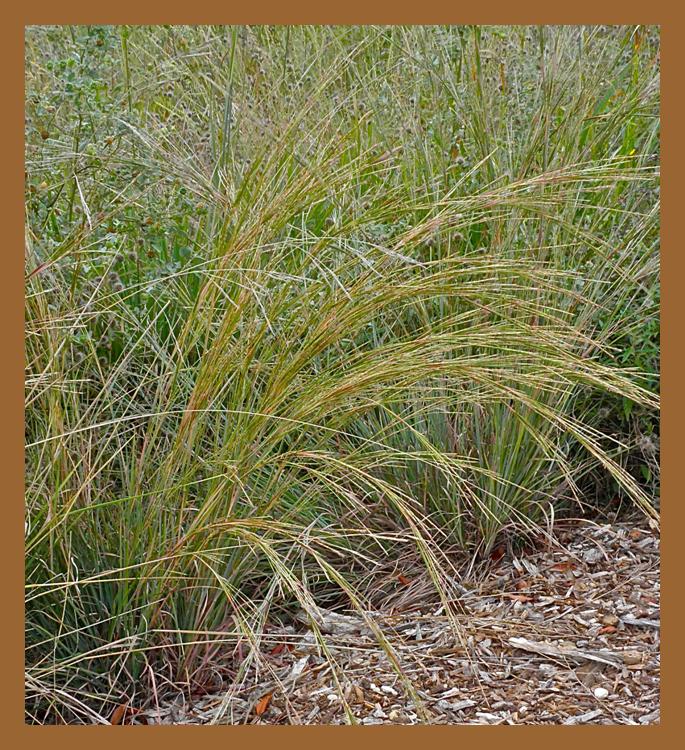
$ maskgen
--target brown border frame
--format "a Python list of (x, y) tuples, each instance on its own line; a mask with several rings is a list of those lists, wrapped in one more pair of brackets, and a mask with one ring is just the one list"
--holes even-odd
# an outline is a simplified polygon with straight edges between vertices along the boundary
[[(343, 747), (354, 731), (354, 742), (367, 746), (381, 741), (411, 747), (418, 739), (431, 742), (474, 741), (477, 730), (479, 744), (520, 743), (528, 749), (553, 744), (577, 748), (579, 742), (620, 743), (623, 748), (657, 742), (659, 747), (675, 744), (678, 721), (678, 685), (683, 649), (676, 631), (683, 606), (675, 590), (678, 577), (677, 523), (683, 520), (676, 475), (678, 429), (685, 417), (677, 382), (679, 360), (677, 283), (685, 268), (677, 247), (678, 198), (682, 185), (684, 147), (678, 131), (682, 116), (677, 73), (685, 45), (676, 41), (682, 14), (664, 2), (639, 3), (634, 0), (577, 1), (569, 7), (539, 0), (516, 3), (499, 0), (480, 6), (428, 0), (416, 5), (395, 0), (349, 0), (339, 6), (306, 0), (262, 0), (259, 5), (208, 7), (171, 0), (142, 3), (123, 0), (109, 6), (78, 1), (65, 2), (34, 1), (10, 8), (5, 17), (3, 46), (7, 116), (2, 120), (7, 178), (0, 183), (9, 216), (10, 238), (0, 298), (7, 360), (1, 371), (4, 421), (0, 454), (6, 493), (7, 523), (3, 524), (5, 588), (11, 593), (9, 615), (1, 620), (6, 671), (2, 686), (5, 721), (3, 734), (23, 747), (45, 742), (53, 746), (77, 746), (95, 741), (103, 748), (120, 746), (121, 735), (103, 734), (103, 728), (57, 727), (28, 727), (23, 724), (23, 649), (19, 647), (23, 637), (23, 401), (23, 333), (22, 318), (24, 267), (19, 247), (23, 242), (23, 164), (24, 26), (46, 24), (262, 23), (279, 24), (424, 24), (447, 23), (507, 24), (634, 23), (661, 25), (662, 36), (662, 148), (663, 174), (662, 242), (665, 272), (662, 276), (662, 335), (664, 347), (662, 392), (667, 406), (662, 425), (663, 486), (666, 499), (662, 512), (668, 520), (663, 538), (666, 627), (662, 649), (668, 655), (662, 666), (662, 724), (649, 727), (488, 727), (459, 726), (358, 728), (314, 727), (201, 727), (204, 741), (299, 746), (322, 743)], [(156, 727), (136, 730), (125, 739), (133, 746), (158, 742), (167, 747), (184, 747), (197, 727)]]

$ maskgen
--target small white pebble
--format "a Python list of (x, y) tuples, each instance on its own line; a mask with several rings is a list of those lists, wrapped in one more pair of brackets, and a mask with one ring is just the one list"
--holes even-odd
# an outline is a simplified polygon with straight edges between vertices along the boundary
[(398, 694), (396, 690), (395, 690), (390, 686), (386, 685), (382, 685), (380, 689), (384, 693), (395, 696), (399, 695)]
[(383, 724), (382, 719), (371, 716), (367, 716), (362, 719), (361, 723), (365, 725), (374, 725)]
[(327, 695), (327, 700), (332, 703), (338, 701), (340, 697), (336, 694), (332, 693)]
[(609, 695), (609, 691), (605, 688), (601, 687), (596, 687), (593, 692), (596, 699), (603, 699), (607, 697)]

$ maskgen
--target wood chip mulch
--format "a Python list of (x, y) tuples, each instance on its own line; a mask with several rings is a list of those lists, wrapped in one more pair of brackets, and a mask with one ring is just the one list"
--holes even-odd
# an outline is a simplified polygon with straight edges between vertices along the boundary
[(463, 612), (449, 620), (438, 601), (401, 614), (368, 613), (387, 639), (383, 649), (364, 618), (320, 610), (319, 626), (325, 634), (326, 654), (316, 636), (305, 623), (269, 632), (263, 639), (264, 660), (229, 690), (191, 700), (182, 697), (139, 713), (136, 720), (150, 724), (438, 724), (597, 724), (646, 725), (660, 722), (660, 683), (659, 534), (645, 525), (582, 523), (557, 535), (559, 543), (527, 556), (502, 558), (486, 578), (471, 587), (462, 599)]

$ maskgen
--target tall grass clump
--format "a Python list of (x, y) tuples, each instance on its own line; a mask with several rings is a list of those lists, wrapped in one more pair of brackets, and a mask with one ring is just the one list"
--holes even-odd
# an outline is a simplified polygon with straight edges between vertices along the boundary
[(658, 493), (659, 120), (658, 35), (654, 29), (626, 27), (33, 27), (26, 34), (26, 686), (27, 722), (106, 722), (114, 705), (208, 682), (215, 653), (246, 643), (247, 655), (232, 674), (238, 681), (259, 658), (265, 623), (299, 607), (369, 608), (368, 576), (385, 559), (419, 558), (450, 613), (458, 596), (456, 552), (483, 557), (505, 530), (522, 535), (550, 524), (557, 513), (620, 496), (656, 520)]

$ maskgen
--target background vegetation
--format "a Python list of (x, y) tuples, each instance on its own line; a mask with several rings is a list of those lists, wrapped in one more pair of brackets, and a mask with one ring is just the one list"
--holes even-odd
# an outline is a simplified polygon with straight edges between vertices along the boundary
[(258, 660), (262, 627), (299, 606), (372, 607), (375, 570), (418, 557), (451, 611), (460, 559), (485, 557), (506, 532), (513, 540), (549, 527), (556, 513), (611, 510), (629, 500), (654, 519), (658, 509), (659, 237), (659, 43), (656, 29), (636, 27), (159, 27), (32, 27), (26, 31), (26, 677), (28, 722), (103, 722), (125, 695), (138, 701), (176, 685), (189, 689), (206, 679), (214, 649), (241, 636), (249, 650), (235, 677)]

